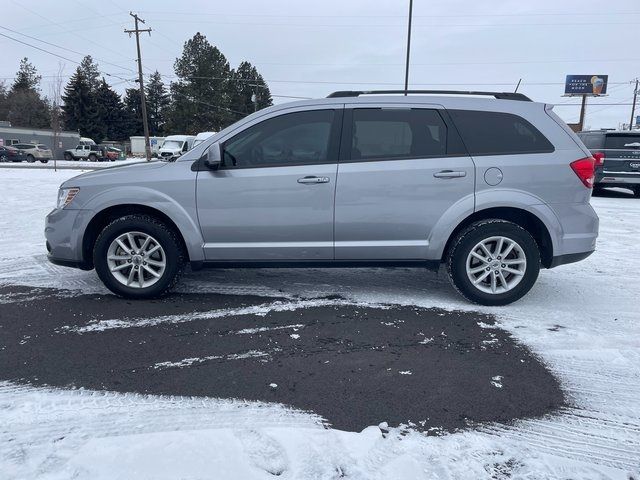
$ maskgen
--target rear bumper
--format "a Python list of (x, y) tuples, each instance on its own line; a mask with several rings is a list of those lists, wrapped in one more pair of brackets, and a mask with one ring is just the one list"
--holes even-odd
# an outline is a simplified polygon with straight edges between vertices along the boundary
[(640, 185), (640, 172), (626, 172), (608, 171), (600, 171), (596, 173), (595, 186), (603, 187), (608, 186), (614, 187), (617, 186), (623, 187), (628, 186), (636, 186)]
[(555, 256), (552, 259), (552, 261), (548, 268), (553, 268), (562, 265), (570, 263), (574, 263), (583, 260), (591, 255), (594, 251), (593, 249), (592, 251), (561, 255)]

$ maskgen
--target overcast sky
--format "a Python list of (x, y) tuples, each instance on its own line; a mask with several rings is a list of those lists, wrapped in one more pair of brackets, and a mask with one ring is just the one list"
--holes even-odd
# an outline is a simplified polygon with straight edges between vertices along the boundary
[[(562, 98), (565, 74), (608, 74), (610, 96), (591, 100), (585, 124), (593, 128), (614, 127), (629, 120), (633, 90), (631, 81), (640, 75), (640, 0), (483, 0), (414, 0), (414, 24), (412, 37), (410, 87), (418, 88), (512, 90), (522, 77), (521, 91), (537, 101), (559, 104), (554, 110), (569, 122), (577, 122), (580, 107), (561, 103), (578, 104), (578, 99)], [(335, 90), (403, 87), (408, 0), (325, 0), (321, 1), (277, 0), (192, 1), (147, 0), (135, 2), (136, 11), (154, 32), (142, 38), (144, 72), (159, 70), (168, 82), (173, 79), (173, 64), (185, 41), (199, 30), (225, 54), (233, 67), (245, 59), (256, 65), (268, 83), (277, 103), (290, 100), (285, 96), (322, 97)], [(52, 78), (62, 61), (67, 78), (85, 53), (93, 56), (111, 84), (121, 93), (136, 76), (135, 43), (122, 30), (133, 26), (128, 7), (133, 3), (122, 0), (59, 0), (55, 1), (3, 0), (0, 33), (68, 58), (64, 60), (0, 35), (0, 80), (10, 85), (21, 58), (27, 56), (43, 76), (42, 91), (49, 95)]]

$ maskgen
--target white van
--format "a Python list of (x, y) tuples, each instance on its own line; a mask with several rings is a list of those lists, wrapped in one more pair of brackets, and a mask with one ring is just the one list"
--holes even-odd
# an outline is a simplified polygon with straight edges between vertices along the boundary
[(166, 137), (159, 150), (160, 158), (167, 160), (172, 160), (179, 157), (193, 147), (193, 143), (196, 137), (195, 136), (181, 135), (171, 135)]
[(217, 133), (218, 132), (202, 132), (197, 134), (193, 143), (193, 147), (194, 147), (203, 142), (210, 137)]

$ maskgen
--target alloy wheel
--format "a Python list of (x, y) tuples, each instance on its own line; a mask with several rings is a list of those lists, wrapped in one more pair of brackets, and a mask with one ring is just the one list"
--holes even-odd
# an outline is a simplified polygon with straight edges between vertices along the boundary
[(112, 241), (107, 251), (107, 266), (112, 276), (123, 285), (133, 288), (147, 288), (154, 284), (162, 277), (167, 265), (166, 254), (161, 244), (153, 237), (145, 233), (137, 231), (122, 233)]
[(508, 237), (500, 236), (493, 236), (480, 241), (471, 249), (466, 261), (466, 273), (473, 286), (483, 292), (493, 294), (499, 294), (507, 292), (516, 287), (523, 279), (526, 271), (527, 261), (523, 248), (516, 242)]

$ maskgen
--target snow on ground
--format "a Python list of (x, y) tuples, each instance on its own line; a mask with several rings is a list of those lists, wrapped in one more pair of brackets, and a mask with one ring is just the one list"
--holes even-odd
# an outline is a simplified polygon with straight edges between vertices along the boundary
[[(2, 478), (81, 479), (135, 478), (140, 479), (264, 479), (278, 475), (287, 479), (328, 478), (416, 478), (639, 479), (640, 473), (640, 314), (637, 291), (640, 267), (640, 199), (599, 197), (591, 200), (602, 220), (597, 252), (583, 262), (542, 271), (537, 285), (523, 300), (504, 308), (470, 306), (455, 293), (444, 276), (417, 269), (369, 270), (224, 270), (189, 273), (180, 290), (254, 294), (266, 296), (314, 296), (338, 293), (355, 302), (384, 303), (480, 311), (497, 315), (501, 325), (540, 356), (561, 380), (573, 406), (547, 418), (517, 421), (514, 425), (483, 425), (474, 430), (441, 436), (429, 436), (409, 431), (371, 427), (357, 434), (324, 428), (316, 416), (280, 406), (231, 400), (149, 396), (96, 392), (39, 389), (0, 383), (0, 470)], [(43, 218), (54, 206), (58, 184), (80, 172), (0, 168), (0, 182), (6, 201), (0, 217), (0, 282), (53, 287), (88, 293), (106, 293), (94, 273), (56, 267), (46, 262), (43, 234)], [(94, 325), (109, 328), (131, 328), (126, 321), (122, 325)]]
[(82, 160), (75, 161), (59, 160), (55, 161), (51, 160), (45, 164), (38, 161), (33, 163), (23, 162), (13, 162), (3, 163), (0, 168), (6, 168), (19, 169), (23, 168), (32, 169), (70, 169), (74, 170), (83, 169), (87, 169), (92, 170), (106, 168), (134, 163), (144, 162), (144, 159), (133, 157), (129, 157), (124, 160), (118, 160), (113, 162), (109, 161), (94, 162)]

